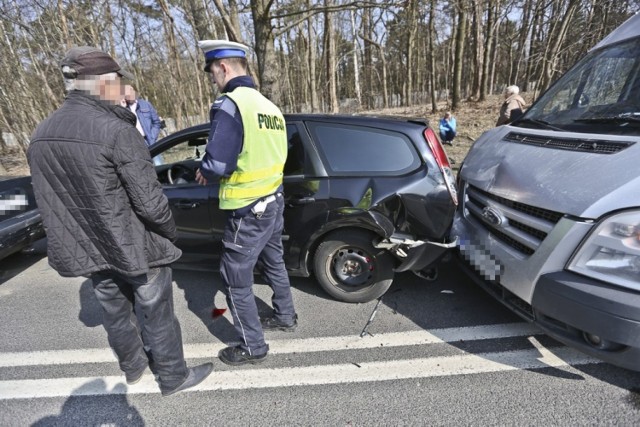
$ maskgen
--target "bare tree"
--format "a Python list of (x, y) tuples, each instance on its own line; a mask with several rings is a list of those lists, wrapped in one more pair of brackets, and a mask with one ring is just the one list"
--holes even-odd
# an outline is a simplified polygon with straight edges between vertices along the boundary
[(464, 50), (466, 42), (467, 14), (467, 7), (466, 2), (462, 1), (457, 5), (457, 23), (458, 21), (456, 36), (454, 66), (454, 76), (452, 88), (452, 103), (451, 107), (454, 111), (459, 107), (461, 98), (461, 86), (462, 70), (464, 55)]
[[(327, 77), (328, 97), (329, 108), (331, 112), (336, 113), (339, 111), (336, 82), (335, 68), (336, 60), (335, 41), (333, 31), (333, 23), (332, 14), (327, 9), (324, 14), (325, 26), (324, 33), (325, 37), (324, 41), (325, 51), (325, 69)], [(332, 6), (332, 0), (324, 0), (325, 7), (329, 7)]]

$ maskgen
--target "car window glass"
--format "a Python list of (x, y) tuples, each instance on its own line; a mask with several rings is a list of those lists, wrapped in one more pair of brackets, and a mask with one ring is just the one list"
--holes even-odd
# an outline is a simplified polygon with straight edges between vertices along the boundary
[(181, 141), (161, 153), (162, 163), (156, 166), (156, 171), (158, 175), (158, 179), (162, 185), (169, 186), (192, 184), (196, 184), (196, 171), (200, 167), (200, 163), (205, 151), (206, 138), (191, 137), (193, 138)]
[[(640, 39), (636, 38), (609, 46), (589, 54), (562, 77), (532, 105), (525, 115), (525, 119), (536, 120), (570, 131), (584, 132), (637, 134), (639, 126), (628, 126), (620, 121), (607, 121), (603, 119), (628, 116), (636, 117), (640, 112), (640, 104), (637, 99), (640, 89)], [(523, 125), (527, 126), (526, 120)]]
[(286, 162), (284, 168), (284, 175), (301, 175), (305, 173), (305, 166), (308, 162), (307, 157), (297, 126), (293, 125), (287, 125), (288, 145), (288, 153)]
[(192, 140), (185, 140), (164, 151), (162, 155), (165, 164), (169, 164), (186, 160), (194, 160), (201, 159), (204, 154), (205, 147), (204, 145), (194, 146), (202, 142), (202, 144), (206, 144), (206, 139), (193, 138)]
[(590, 105), (597, 106), (616, 103), (620, 98), (624, 84), (636, 61), (635, 58), (604, 58), (602, 61), (598, 62), (591, 72), (587, 81), (583, 92), (589, 101)]
[(417, 167), (420, 163), (412, 143), (406, 135), (396, 132), (362, 126), (338, 125), (323, 123), (313, 123), (308, 126), (330, 170), (337, 174), (364, 174), (395, 175), (411, 171)]

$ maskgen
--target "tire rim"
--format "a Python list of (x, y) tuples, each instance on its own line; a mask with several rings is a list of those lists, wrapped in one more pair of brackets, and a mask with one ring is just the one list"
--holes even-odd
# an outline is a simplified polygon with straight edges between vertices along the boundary
[(371, 256), (361, 249), (350, 247), (338, 249), (331, 260), (332, 270), (336, 278), (343, 284), (354, 287), (368, 284), (372, 278), (375, 268), (375, 264)]

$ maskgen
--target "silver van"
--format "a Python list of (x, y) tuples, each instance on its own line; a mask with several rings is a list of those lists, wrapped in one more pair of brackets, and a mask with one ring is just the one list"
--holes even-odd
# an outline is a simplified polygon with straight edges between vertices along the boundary
[(568, 345), (615, 365), (640, 371), (640, 14), (636, 14), (599, 43), (539, 98), (528, 111), (511, 123), (486, 132), (474, 143), (459, 172), (460, 202), (451, 234), (460, 238), (459, 254), (461, 263), (478, 284), (518, 314), (540, 326), (547, 334)]

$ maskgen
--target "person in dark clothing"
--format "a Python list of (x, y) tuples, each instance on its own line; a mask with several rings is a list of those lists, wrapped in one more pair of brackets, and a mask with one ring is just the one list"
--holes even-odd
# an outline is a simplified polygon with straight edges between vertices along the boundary
[[(143, 346), (148, 346), (151, 352), (153, 368), (158, 375), (162, 395), (170, 395), (198, 384), (211, 373), (213, 366), (209, 363), (187, 369), (183, 353), (180, 325), (174, 313), (172, 297), (172, 272), (169, 265), (181, 256), (181, 251), (171, 243), (176, 240), (176, 228), (168, 203), (159, 183), (144, 140), (135, 127), (136, 119), (132, 112), (118, 105), (124, 94), (122, 78), (131, 78), (111, 56), (93, 47), (73, 47), (62, 60), (62, 70), (68, 94), (62, 106), (40, 123), (32, 135), (28, 153), (34, 191), (48, 239), (48, 263), (63, 277), (85, 276), (91, 279), (96, 296), (103, 308), (104, 327), (128, 384), (134, 384), (141, 379), (150, 362)], [(136, 310), (144, 317), (143, 334), (137, 321)]]
[[(289, 280), (284, 263), (282, 241), (284, 200), (282, 190), (283, 170), (287, 154), (287, 136), (283, 115), (277, 107), (257, 91), (251, 77), (247, 75), (247, 47), (241, 44), (222, 40), (206, 40), (199, 43), (206, 60), (205, 70), (222, 94), (212, 105), (210, 113), (211, 128), (205, 154), (195, 178), (202, 184), (220, 179), (220, 208), (229, 212), (223, 236), (224, 252), (222, 256), (220, 269), (228, 304), (241, 345), (228, 347), (220, 351), (219, 357), (225, 364), (236, 365), (261, 363), (267, 357), (269, 346), (265, 343), (263, 329), (293, 331), (297, 325), (297, 316), (294, 309)], [(260, 319), (252, 288), (254, 268), (257, 264), (273, 292), (272, 303), (274, 311), (272, 316)]]

